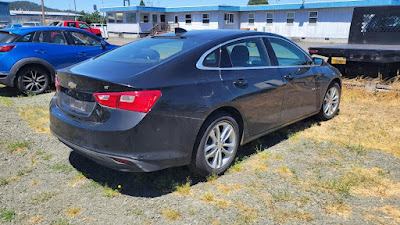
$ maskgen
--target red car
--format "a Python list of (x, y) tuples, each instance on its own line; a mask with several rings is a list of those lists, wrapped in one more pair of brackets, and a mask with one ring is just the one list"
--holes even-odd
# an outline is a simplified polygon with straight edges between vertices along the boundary
[(69, 27), (78, 28), (87, 31), (94, 34), (95, 35), (99, 37), (102, 37), (101, 31), (100, 29), (92, 28), (86, 23), (81, 21), (61, 21), (56, 25), (59, 26)]

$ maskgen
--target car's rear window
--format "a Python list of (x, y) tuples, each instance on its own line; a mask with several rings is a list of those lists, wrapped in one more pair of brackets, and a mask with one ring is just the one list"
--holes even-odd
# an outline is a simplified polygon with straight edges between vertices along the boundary
[(199, 45), (199, 42), (189, 39), (167, 38), (148, 38), (146, 39), (140, 40), (114, 50), (110, 52), (99, 57), (100, 59), (114, 61), (118, 62), (135, 63), (153, 65), (157, 64), (173, 56), (191, 49)]
[(6, 43), (10, 42), (13, 38), (14, 36), (10, 34), (7, 32), (0, 32), (0, 43)]

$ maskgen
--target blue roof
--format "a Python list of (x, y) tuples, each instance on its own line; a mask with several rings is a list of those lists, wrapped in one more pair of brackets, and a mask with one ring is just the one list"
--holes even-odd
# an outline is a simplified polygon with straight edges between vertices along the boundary
[(78, 31), (90, 33), (84, 30), (75, 28), (58, 26), (37, 26), (35, 27), (27, 27), (17, 28), (1, 29), (0, 31), (3, 31), (12, 33), (20, 35), (24, 35), (28, 33), (37, 31), (56, 30), (65, 30)]
[(127, 6), (113, 7), (101, 9), (102, 12), (112, 12), (135, 11), (164, 12), (180, 12), (223, 11), (261, 11), (284, 10), (309, 9), (322, 8), (329, 8), (352, 7), (379, 6), (389, 6), (400, 5), (400, 0), (343, 0), (341, 1), (310, 2), (306, 2), (305, 4), (298, 3), (284, 4), (256, 5), (248, 6), (229, 6), (225, 5), (203, 6), (174, 7), (158, 7), (136, 6)]

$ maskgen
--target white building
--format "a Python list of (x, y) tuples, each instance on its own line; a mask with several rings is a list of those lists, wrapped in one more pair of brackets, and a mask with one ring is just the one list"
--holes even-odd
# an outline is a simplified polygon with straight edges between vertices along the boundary
[(303, 4), (283, 4), (248, 6), (228, 6), (224, 5), (210, 6), (178, 7), (154, 7), (126, 6), (106, 8), (100, 10), (107, 13), (108, 30), (111, 36), (134, 37), (141, 36), (145, 36), (156, 31), (164, 31), (171, 30), (175, 27), (180, 27), (189, 30), (222, 29), (236, 29), (255, 30), (276, 33), (294, 39), (302, 39), (306, 41), (319, 41), (323, 40), (339, 42), (346, 42), (349, 34), (353, 11), (355, 7), (370, 6), (383, 6), (400, 5), (400, 0), (343, 0), (332, 2), (311, 2)]

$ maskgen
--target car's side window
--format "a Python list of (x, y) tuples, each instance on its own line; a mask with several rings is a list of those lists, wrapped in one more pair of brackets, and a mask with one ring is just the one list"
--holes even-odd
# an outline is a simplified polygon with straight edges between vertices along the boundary
[(79, 23), (79, 28), (82, 29), (90, 29), (87, 25), (83, 23)]
[(44, 43), (57, 44), (66, 45), (67, 43), (67, 42), (62, 32), (60, 31), (39, 31), (41, 32), (37, 32), (37, 34), (35, 38), (35, 42)]
[(220, 52), (220, 48), (218, 48), (206, 56), (203, 62), (203, 66), (208, 67), (214, 68), (218, 68), (219, 66)]
[(232, 64), (232, 67), (261, 67), (270, 66), (268, 56), (263, 41), (259, 38), (249, 38), (241, 40), (231, 43), (227, 44), (224, 48), (225, 48), (228, 54)]
[(95, 38), (87, 34), (86, 34), (79, 32), (70, 32), (72, 39), (74, 44), (79, 46), (94, 47), (101, 46), (101, 42)]
[(67, 27), (71, 27), (76, 28), (76, 23), (74, 22), (68, 22), (67, 25)]
[(16, 41), (18, 42), (32, 42), (33, 36), (34, 36), (34, 32), (30, 33), (29, 33), (23, 36)]
[(291, 66), (308, 65), (308, 61), (304, 53), (299, 49), (292, 44), (284, 40), (276, 38), (268, 38), (268, 39), (275, 54), (278, 62), (279, 66)]

